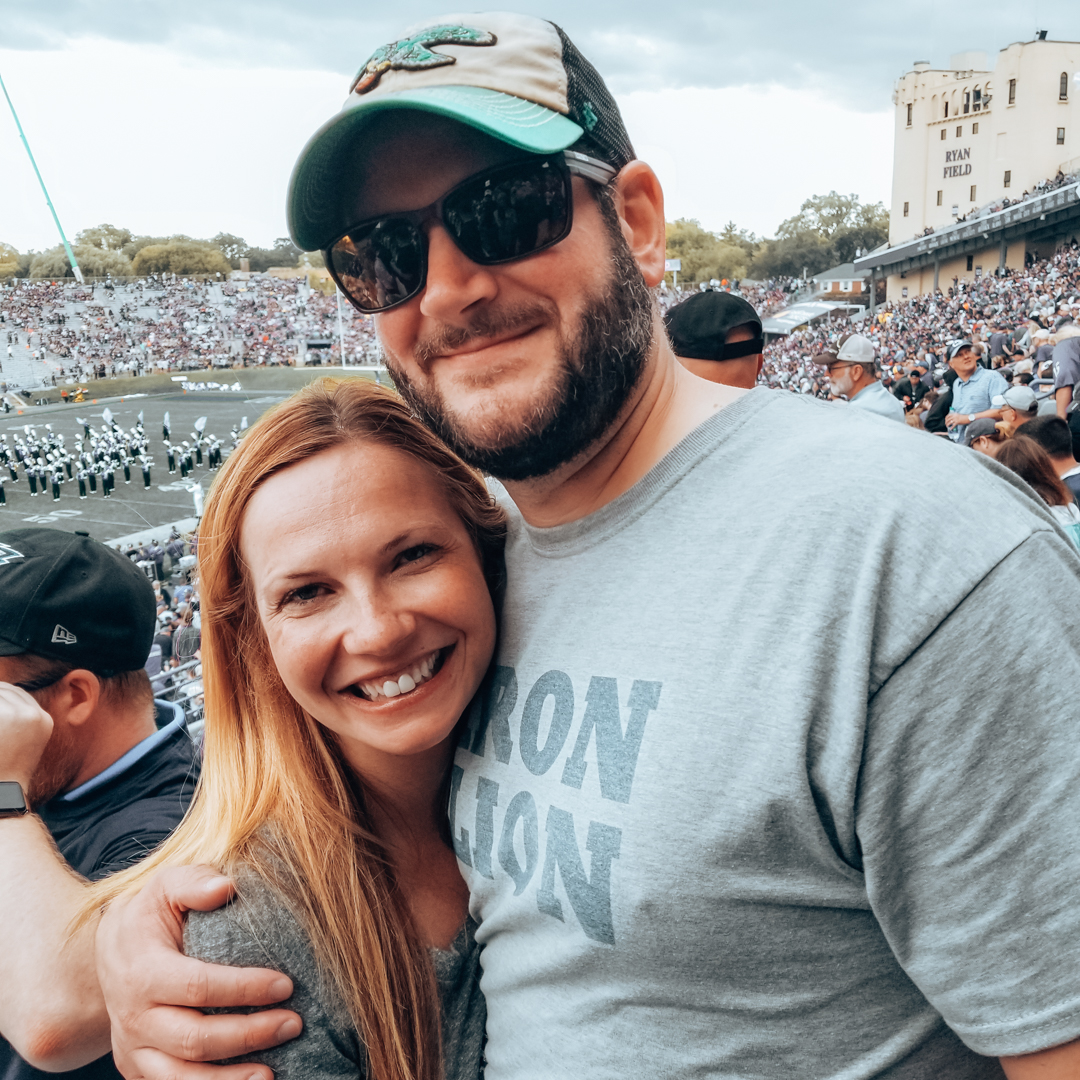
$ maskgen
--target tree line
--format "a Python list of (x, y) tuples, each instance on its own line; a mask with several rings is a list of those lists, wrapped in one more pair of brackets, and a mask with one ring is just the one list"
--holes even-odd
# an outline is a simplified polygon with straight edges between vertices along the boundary
[(666, 232), (667, 258), (681, 260), (680, 280), (690, 283), (714, 279), (763, 279), (806, 274), (811, 277), (841, 263), (853, 261), (857, 254), (872, 250), (885, 242), (888, 236), (888, 213), (881, 203), (862, 204), (857, 195), (840, 195), (832, 190), (826, 195), (813, 196), (802, 204), (799, 213), (780, 223), (773, 238), (758, 237), (730, 221), (719, 234), (706, 230), (694, 219), (681, 219), (668, 223)]
[[(287, 237), (278, 238), (271, 249), (250, 245), (241, 237), (228, 233), (220, 233), (210, 239), (197, 239), (180, 234), (164, 237), (137, 235), (125, 228), (103, 224), (79, 231), (71, 247), (83, 275), (89, 277), (125, 277), (167, 273), (181, 275), (228, 275), (229, 271), (241, 269), (241, 260), (246, 259), (251, 272), (263, 272), (273, 266), (323, 266), (320, 253), (304, 253)], [(0, 242), (0, 280), (16, 277), (36, 279), (55, 279), (74, 276), (65, 251), (61, 243), (44, 251), (20, 252), (10, 244)]]

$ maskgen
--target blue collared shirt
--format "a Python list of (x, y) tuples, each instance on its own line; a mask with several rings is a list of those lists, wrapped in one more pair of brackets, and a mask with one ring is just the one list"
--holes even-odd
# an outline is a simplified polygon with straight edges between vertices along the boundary
[[(963, 415), (967, 415), (990, 410), (993, 397), (1003, 394), (1010, 386), (1000, 372), (978, 366), (967, 381), (957, 378), (953, 384), (952, 391), (953, 396), (952, 411)], [(967, 423), (950, 428), (950, 437), (956, 442), (962, 438)]]

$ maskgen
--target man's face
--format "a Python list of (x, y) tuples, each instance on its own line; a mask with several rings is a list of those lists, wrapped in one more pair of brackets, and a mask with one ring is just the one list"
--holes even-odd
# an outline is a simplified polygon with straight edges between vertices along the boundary
[(974, 372), (978, 364), (978, 357), (973, 349), (964, 349), (951, 359), (950, 365), (960, 378), (967, 381)]
[[(583, 180), (574, 177), (574, 223), (570, 235), (552, 248), (521, 260), (488, 268), (469, 261), (439, 223), (428, 226), (428, 269), (425, 289), (410, 301), (375, 318), (387, 365), (402, 395), (428, 425), (468, 462), (505, 479), (520, 480), (545, 474), (581, 453), (609, 427), (634, 391), (653, 348), (654, 300), (620, 233), (613, 235)], [(392, 121), (376, 121), (365, 136), (352, 175), (358, 177), (351, 221), (428, 205), (466, 177), (521, 155), (517, 151), (457, 123), (419, 114), (395, 113)]]
[(856, 379), (855, 369), (856, 365), (840, 362), (828, 366), (828, 373), (831, 393), (835, 396), (849, 396), (853, 392)]

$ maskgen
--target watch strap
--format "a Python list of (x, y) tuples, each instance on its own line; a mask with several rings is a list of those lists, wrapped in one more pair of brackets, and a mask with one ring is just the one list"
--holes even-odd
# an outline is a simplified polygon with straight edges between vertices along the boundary
[(28, 810), (21, 784), (14, 781), (0, 781), (0, 818), (25, 815)]

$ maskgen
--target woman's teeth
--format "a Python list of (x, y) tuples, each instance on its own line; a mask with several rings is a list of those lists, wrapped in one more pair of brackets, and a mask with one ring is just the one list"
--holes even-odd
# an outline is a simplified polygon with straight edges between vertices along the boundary
[(394, 678), (377, 682), (364, 682), (359, 684), (359, 688), (367, 699), (373, 701), (383, 701), (410, 693), (433, 676), (436, 670), (440, 656), (441, 650), (437, 650), (413, 667)]

